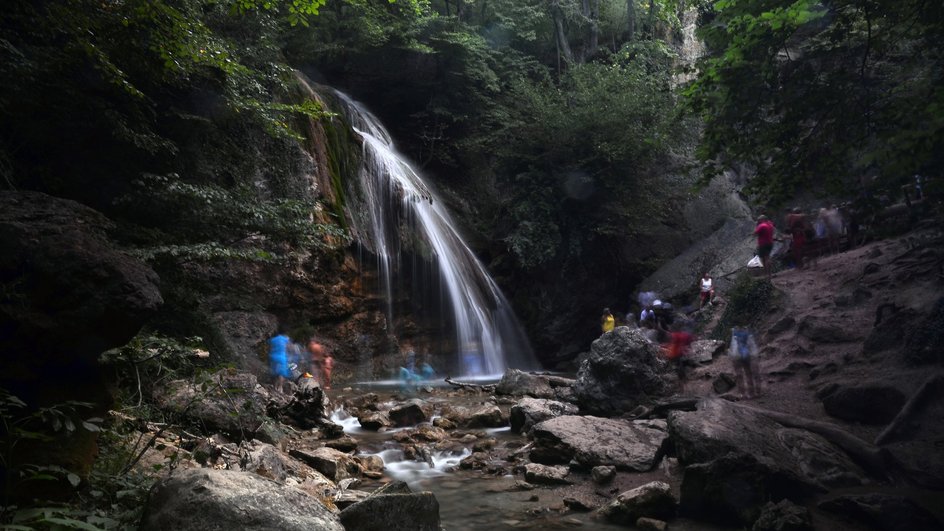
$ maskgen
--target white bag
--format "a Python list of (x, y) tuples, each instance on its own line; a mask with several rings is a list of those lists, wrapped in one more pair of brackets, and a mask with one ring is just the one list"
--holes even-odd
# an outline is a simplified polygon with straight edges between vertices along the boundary
[(763, 267), (763, 264), (759, 256), (755, 255), (747, 264), (748, 269), (749, 268), (759, 268)]

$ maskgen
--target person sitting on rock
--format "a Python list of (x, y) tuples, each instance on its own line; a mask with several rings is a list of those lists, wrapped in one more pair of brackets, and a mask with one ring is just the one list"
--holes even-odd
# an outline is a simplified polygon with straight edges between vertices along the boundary
[(758, 348), (753, 335), (748, 328), (741, 326), (733, 326), (729, 352), (736, 377), (736, 384), (742, 396), (753, 397), (759, 396), (760, 389), (758, 369), (756, 363)]

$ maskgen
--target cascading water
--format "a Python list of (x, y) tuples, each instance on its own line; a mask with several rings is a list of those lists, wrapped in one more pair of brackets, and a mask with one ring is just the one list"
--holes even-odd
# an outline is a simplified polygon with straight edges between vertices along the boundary
[(401, 268), (402, 243), (400, 230), (402, 226), (413, 229), (429, 248), (430, 260), (436, 264), (445, 297), (443, 302), (455, 325), (456, 367), (463, 376), (493, 376), (502, 374), (509, 367), (527, 369), (536, 365), (527, 340), (508, 302), (497, 285), (461, 238), (443, 204), (405, 157), (397, 152), (388, 133), (376, 118), (360, 104), (338, 92), (347, 119), (363, 140), (363, 162), (359, 172), (359, 193), (350, 195), (360, 198), (361, 203), (353, 207), (365, 212), (367, 216), (354, 217), (353, 225), (361, 240), (370, 242), (377, 257), (382, 286), (386, 298), (388, 323), (393, 323), (395, 275)]

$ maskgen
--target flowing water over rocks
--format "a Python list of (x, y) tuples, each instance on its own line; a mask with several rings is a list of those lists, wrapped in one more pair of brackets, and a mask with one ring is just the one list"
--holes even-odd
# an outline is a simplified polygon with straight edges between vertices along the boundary
[[(454, 338), (450, 342), (457, 357), (447, 368), (451, 373), (472, 376), (500, 376), (508, 367), (533, 368), (536, 364), (527, 339), (510, 305), (498, 286), (462, 239), (443, 202), (406, 157), (397, 151), (389, 134), (376, 117), (362, 106), (342, 93), (337, 93), (346, 117), (363, 140), (363, 161), (357, 185), (348, 191), (354, 205), (349, 209), (356, 238), (376, 259), (387, 309), (388, 327), (396, 323), (394, 302), (405, 297), (413, 302), (413, 314), (421, 313), (421, 303), (431, 287), (439, 287), (442, 293), (439, 301), (429, 301), (439, 319), (445, 314), (451, 322), (445, 324), (454, 329)], [(435, 275), (412, 284), (407, 295), (396, 293), (405, 283), (398, 277), (405, 274), (407, 264), (402, 263), (407, 255), (412, 259), (410, 266), (417, 267), (416, 260), (430, 263)]]

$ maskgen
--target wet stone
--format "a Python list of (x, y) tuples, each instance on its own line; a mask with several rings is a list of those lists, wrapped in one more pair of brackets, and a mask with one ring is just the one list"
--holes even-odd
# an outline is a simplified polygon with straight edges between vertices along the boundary
[(641, 517), (636, 522), (636, 527), (641, 531), (664, 531), (668, 528), (668, 524), (664, 521), (651, 518)]
[(602, 485), (611, 482), (616, 476), (616, 467), (612, 466), (598, 466), (591, 469), (591, 477), (596, 484)]
[(755, 521), (751, 531), (809, 531), (813, 529), (811, 516), (809, 510), (795, 504), (789, 500), (785, 499), (777, 503), (769, 502), (763, 507), (759, 518)]
[(569, 469), (565, 466), (547, 466), (535, 463), (530, 463), (525, 466), (525, 478), (529, 483), (538, 484), (567, 484), (572, 483), (566, 478), (569, 474)]

